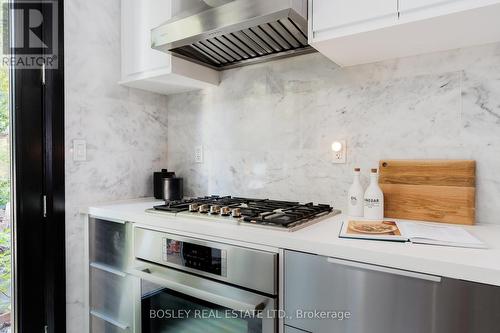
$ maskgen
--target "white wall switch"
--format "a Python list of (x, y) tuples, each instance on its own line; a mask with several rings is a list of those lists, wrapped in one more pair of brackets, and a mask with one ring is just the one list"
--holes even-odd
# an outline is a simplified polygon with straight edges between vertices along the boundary
[(204, 156), (203, 155), (203, 146), (201, 145), (197, 146), (195, 146), (195, 150), (194, 157), (195, 163), (203, 163)]
[(86, 161), (87, 159), (86, 145), (86, 141), (84, 140), (73, 140), (73, 161)]
[(346, 163), (346, 155), (347, 149), (345, 140), (337, 140), (332, 143), (332, 144), (331, 148), (333, 153), (333, 163), (339, 164), (343, 164)]

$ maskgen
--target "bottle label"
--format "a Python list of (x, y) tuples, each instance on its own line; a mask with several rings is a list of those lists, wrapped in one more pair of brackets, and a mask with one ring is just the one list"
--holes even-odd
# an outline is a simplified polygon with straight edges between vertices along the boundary
[(350, 198), (350, 202), (352, 206), (357, 206), (358, 204), (358, 200), (356, 196), (351, 196)]
[(364, 201), (365, 207), (370, 208), (376, 208), (380, 207), (380, 200), (375, 198), (365, 198)]

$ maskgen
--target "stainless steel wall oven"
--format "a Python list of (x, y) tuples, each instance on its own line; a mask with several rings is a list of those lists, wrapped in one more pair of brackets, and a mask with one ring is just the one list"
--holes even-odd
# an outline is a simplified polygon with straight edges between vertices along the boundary
[(186, 332), (217, 333), (221, 332), (242, 333), (277, 333), (277, 253), (263, 251), (175, 235), (137, 227), (134, 230), (134, 249), (135, 259), (132, 274), (140, 278), (140, 325), (143, 333), (179, 333)]

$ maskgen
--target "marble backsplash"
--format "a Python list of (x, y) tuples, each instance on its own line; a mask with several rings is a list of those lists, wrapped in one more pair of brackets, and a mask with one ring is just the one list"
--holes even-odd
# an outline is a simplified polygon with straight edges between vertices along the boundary
[[(346, 208), (346, 193), (352, 179), (352, 169), (356, 166), (363, 168), (365, 185), (369, 167), (376, 167), (380, 159), (477, 159), (477, 218), (482, 223), (500, 223), (500, 172), (500, 43), (395, 60), (341, 69), (319, 53), (225, 71), (219, 88), (171, 96), (167, 98), (168, 119), (168, 167), (185, 179), (186, 195), (225, 194), (330, 203), (342, 209)], [(330, 145), (336, 139), (346, 139), (348, 147), (346, 164), (333, 164)], [(204, 146), (204, 164), (194, 163), (194, 149), (198, 144)]]
[[(167, 156), (167, 124), (166, 97), (159, 95), (119, 86), (120, 72), (120, 0), (77, 0), (65, 2), (65, 90), (66, 202), (66, 251), (67, 333), (83, 333), (87, 316), (85, 312), (84, 259), (84, 220), (78, 210), (94, 203), (152, 195), (152, 173), (166, 164)], [(77, 162), (72, 160), (71, 148), (73, 139), (85, 139), (87, 143), (87, 162)]]

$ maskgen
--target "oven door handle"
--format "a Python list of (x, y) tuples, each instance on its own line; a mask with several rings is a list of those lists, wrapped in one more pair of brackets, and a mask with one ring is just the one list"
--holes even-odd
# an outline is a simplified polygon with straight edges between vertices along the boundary
[[(269, 301), (269, 298), (252, 293), (219, 283), (188, 274), (171, 270), (152, 264), (132, 269), (131, 273), (135, 276), (153, 283), (160, 285), (177, 292), (208, 302), (223, 306), (236, 311), (261, 311), (265, 309)], [(173, 281), (169, 275), (179, 276), (183, 277), (182, 282)], [(210, 292), (214, 290), (218, 291), (218, 293)], [(226, 295), (231, 293), (231, 296)]]

